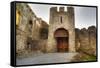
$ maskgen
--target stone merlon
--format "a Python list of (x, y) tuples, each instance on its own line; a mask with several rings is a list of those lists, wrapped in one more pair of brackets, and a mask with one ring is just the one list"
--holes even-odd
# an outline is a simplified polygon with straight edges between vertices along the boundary
[(60, 7), (59, 10), (59, 12), (64, 12), (64, 7)]
[(51, 10), (49, 11), (57, 12), (57, 7), (53, 7), (49, 9)]
[(72, 12), (74, 12), (74, 8), (72, 7), (67, 7), (67, 11), (71, 13)]

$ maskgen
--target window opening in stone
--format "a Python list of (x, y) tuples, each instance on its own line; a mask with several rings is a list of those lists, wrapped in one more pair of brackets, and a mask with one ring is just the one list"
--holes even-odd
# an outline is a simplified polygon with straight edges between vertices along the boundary
[(33, 26), (32, 20), (29, 20), (29, 32), (33, 31), (32, 30), (32, 24)]
[(62, 23), (62, 15), (60, 18), (60, 22)]

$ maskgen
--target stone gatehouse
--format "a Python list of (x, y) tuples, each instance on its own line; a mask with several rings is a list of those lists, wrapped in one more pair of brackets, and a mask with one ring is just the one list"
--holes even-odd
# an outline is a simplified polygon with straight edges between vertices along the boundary
[(59, 10), (60, 11), (57, 11), (57, 7), (51, 7), (50, 10), (50, 15), (49, 26), (48, 41), (47, 48), (47, 52), (75, 52), (75, 32), (74, 17), (74, 8), (72, 7), (67, 7), (67, 11), (64, 11), (64, 7), (60, 7)]

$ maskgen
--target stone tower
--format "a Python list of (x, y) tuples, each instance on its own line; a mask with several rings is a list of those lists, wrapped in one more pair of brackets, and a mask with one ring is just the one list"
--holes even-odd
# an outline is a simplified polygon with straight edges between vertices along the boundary
[(50, 10), (50, 14), (49, 25), (50, 23), (49, 28), (48, 39), (48, 43), (46, 49), (47, 47), (47, 52), (75, 52), (75, 31), (74, 16), (74, 8), (72, 7), (67, 7), (67, 11), (64, 11), (64, 7), (60, 7), (59, 10), (60, 11), (57, 11), (57, 7), (51, 7)]

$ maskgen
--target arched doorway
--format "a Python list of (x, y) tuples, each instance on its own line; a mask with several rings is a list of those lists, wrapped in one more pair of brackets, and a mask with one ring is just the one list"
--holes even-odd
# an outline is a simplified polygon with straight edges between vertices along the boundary
[(57, 52), (68, 52), (68, 50), (69, 44), (68, 46), (69, 42), (68, 44), (69, 40), (69, 35), (67, 30), (63, 28), (60, 28), (56, 30), (54, 34), (55, 40), (56, 38), (57, 46)]

